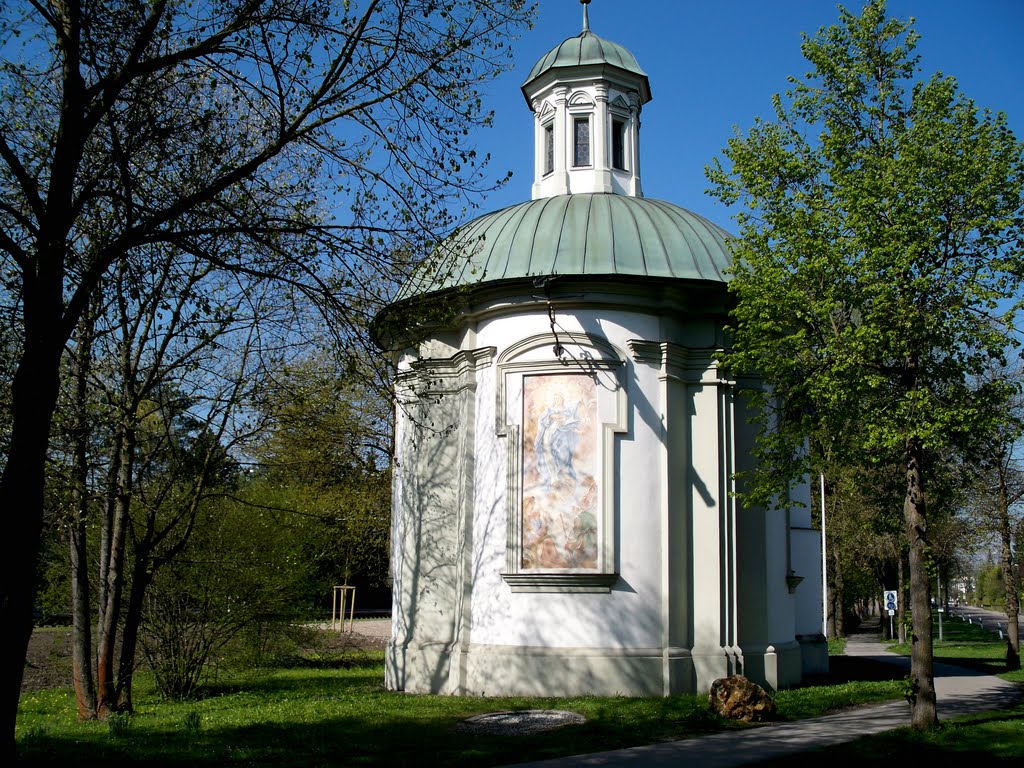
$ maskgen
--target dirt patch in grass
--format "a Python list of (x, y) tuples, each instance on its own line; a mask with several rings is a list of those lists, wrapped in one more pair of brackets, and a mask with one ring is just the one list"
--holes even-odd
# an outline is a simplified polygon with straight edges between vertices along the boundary
[(69, 686), (72, 682), (72, 628), (44, 627), (33, 631), (28, 647), (21, 688), (22, 692)]
[[(21, 688), (22, 692), (28, 692), (72, 685), (73, 660), (72, 641), (72, 631), (70, 627), (39, 627), (33, 631), (27, 651)], [(383, 650), (386, 646), (388, 638), (368, 627), (367, 634), (356, 632), (338, 632), (327, 629), (318, 632), (316, 641), (305, 651), (315, 658), (322, 654), (336, 654), (359, 650)]]

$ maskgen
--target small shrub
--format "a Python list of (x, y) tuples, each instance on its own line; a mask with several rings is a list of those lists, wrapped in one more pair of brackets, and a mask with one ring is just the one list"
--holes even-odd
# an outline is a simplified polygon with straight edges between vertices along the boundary
[(902, 689), (903, 695), (907, 702), (913, 705), (916, 701), (919, 691), (919, 683), (910, 675), (906, 675), (902, 681)]
[(109, 734), (113, 739), (120, 740), (126, 739), (130, 736), (131, 724), (131, 717), (128, 713), (119, 712), (108, 715), (107, 722)]
[(48, 742), (48, 734), (45, 728), (38, 726), (27, 729), (20, 739), (20, 747), (25, 750), (30, 751), (35, 751), (42, 750)]
[(201, 714), (195, 710), (191, 710), (185, 714), (183, 721), (183, 731), (190, 737), (195, 737), (200, 734), (202, 726), (202, 721)]

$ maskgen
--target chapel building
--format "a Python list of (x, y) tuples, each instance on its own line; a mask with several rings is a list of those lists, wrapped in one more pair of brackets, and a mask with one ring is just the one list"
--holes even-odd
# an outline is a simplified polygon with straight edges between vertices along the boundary
[(459, 229), (378, 318), (373, 331), (379, 344), (394, 355), (398, 399), (392, 525), (393, 629), (387, 652), (386, 685), (409, 692), (478, 695), (661, 695), (707, 692), (715, 679), (740, 673), (771, 690), (785, 688), (829, 667), (822, 618), (820, 533), (811, 526), (808, 488), (801, 485), (772, 509), (746, 506), (736, 497), (736, 474), (751, 467), (754, 440), (747, 394), (761, 383), (729, 377), (719, 366), (728, 314), (729, 233), (674, 203), (643, 198), (641, 179), (641, 111), (653, 97), (648, 77), (630, 51), (591, 32), (585, 6), (583, 31), (552, 49), (532, 69), (521, 89), (533, 116), (534, 174), (531, 200), (481, 216)]

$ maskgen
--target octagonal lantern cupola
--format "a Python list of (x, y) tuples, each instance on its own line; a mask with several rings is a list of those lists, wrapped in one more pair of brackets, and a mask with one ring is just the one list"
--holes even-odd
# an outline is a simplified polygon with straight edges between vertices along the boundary
[(564, 41), (536, 62), (521, 89), (535, 117), (535, 178), (532, 190), (533, 199), (580, 193), (609, 193), (641, 197), (639, 137), (641, 108), (652, 98), (648, 78), (631, 53), (621, 46), (598, 37), (590, 29), (587, 7), (584, 2), (583, 28), (580, 34)]

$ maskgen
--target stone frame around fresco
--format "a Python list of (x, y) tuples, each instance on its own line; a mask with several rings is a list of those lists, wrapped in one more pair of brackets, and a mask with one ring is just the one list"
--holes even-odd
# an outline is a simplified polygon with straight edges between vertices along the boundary
[[(627, 432), (625, 357), (605, 340), (578, 333), (559, 334), (559, 341), (564, 351), (562, 358), (553, 357), (551, 334), (530, 337), (511, 346), (499, 357), (496, 420), (497, 435), (505, 439), (507, 450), (506, 495), (507, 515), (506, 570), (501, 575), (513, 592), (609, 592), (618, 578), (616, 566), (615, 515), (617, 495), (616, 470), (617, 434)], [(566, 374), (584, 374), (597, 378), (597, 407), (599, 418), (598, 448), (600, 452), (598, 486), (600, 491), (597, 568), (578, 569), (570, 568), (523, 568), (524, 433), (522, 412), (525, 380), (531, 376), (554, 376)]]

